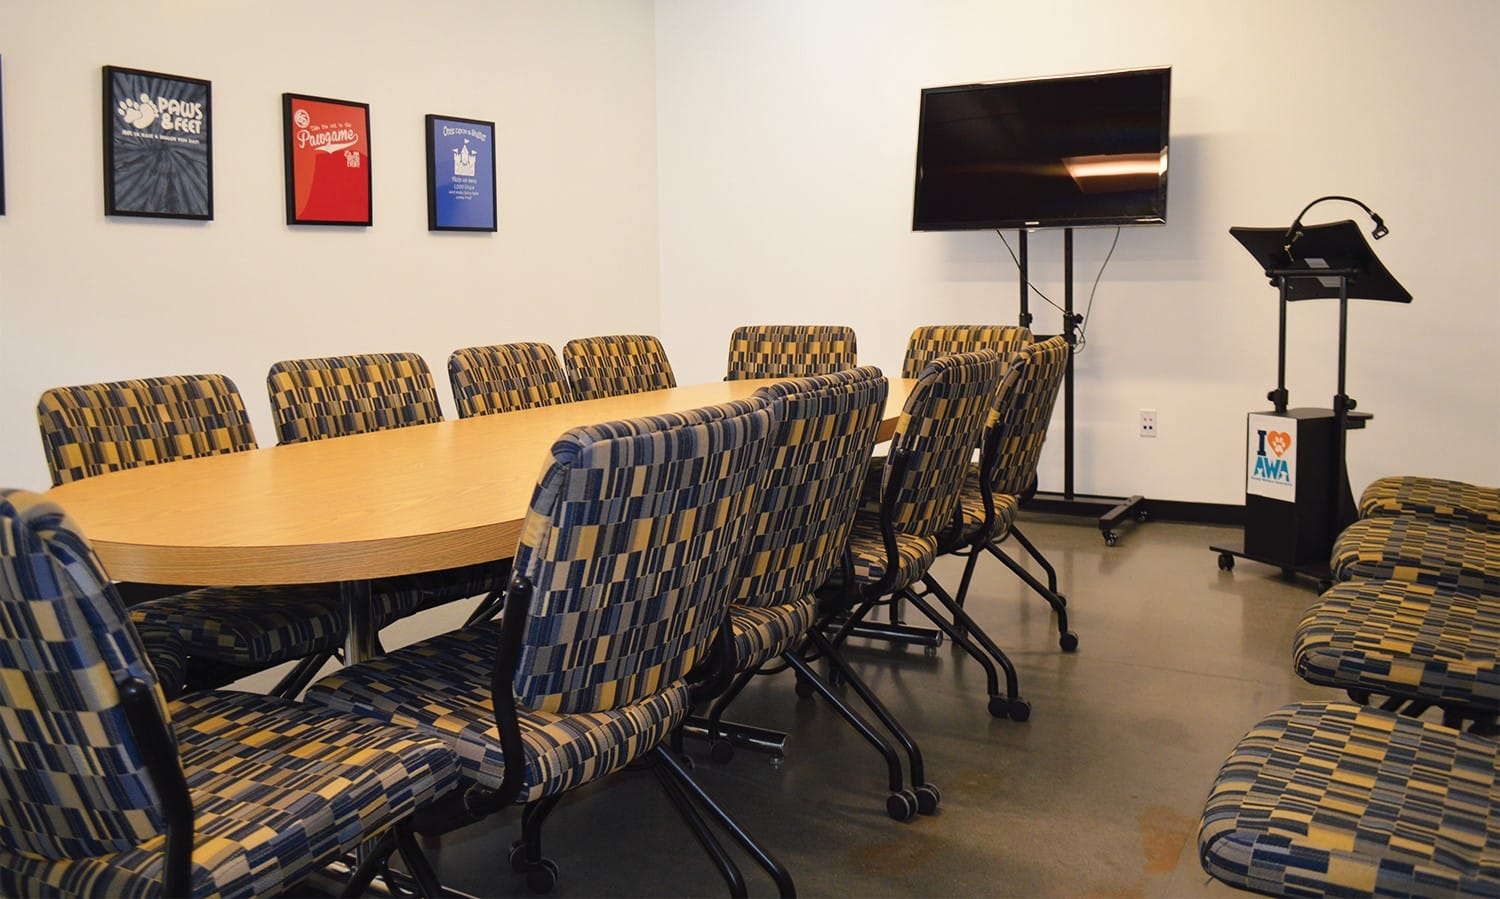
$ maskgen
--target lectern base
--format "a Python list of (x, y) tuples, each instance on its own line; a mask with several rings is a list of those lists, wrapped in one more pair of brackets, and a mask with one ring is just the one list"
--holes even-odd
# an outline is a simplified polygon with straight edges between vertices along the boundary
[(1282, 576), (1291, 579), (1299, 575), (1315, 581), (1319, 592), (1326, 590), (1332, 583), (1332, 575), (1326, 563), (1288, 564), (1280, 560), (1248, 554), (1241, 544), (1210, 545), (1210, 550), (1219, 554), (1218, 564), (1220, 571), (1231, 571), (1238, 557), (1280, 569)]

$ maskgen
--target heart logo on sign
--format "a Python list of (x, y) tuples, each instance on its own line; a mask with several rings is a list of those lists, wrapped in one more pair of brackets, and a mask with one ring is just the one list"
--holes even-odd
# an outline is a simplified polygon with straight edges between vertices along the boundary
[(1267, 433), (1266, 438), (1267, 444), (1277, 457), (1281, 457), (1290, 448), (1291, 442), (1291, 436), (1287, 432), (1279, 431), (1272, 431)]

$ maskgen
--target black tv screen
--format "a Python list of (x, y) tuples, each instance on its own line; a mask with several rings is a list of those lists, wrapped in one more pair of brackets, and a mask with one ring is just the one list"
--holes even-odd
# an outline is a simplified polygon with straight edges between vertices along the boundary
[(954, 230), (1166, 223), (1170, 84), (1170, 66), (1055, 77), (923, 89), (921, 96), (913, 216), (913, 230)]

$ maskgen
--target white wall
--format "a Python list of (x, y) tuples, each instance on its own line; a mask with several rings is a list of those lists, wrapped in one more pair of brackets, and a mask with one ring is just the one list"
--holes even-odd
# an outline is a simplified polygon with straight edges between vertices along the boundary
[[(278, 359), (349, 352), (418, 351), (431, 365), (451, 416), (445, 369), (448, 352), (461, 346), (530, 338), (560, 344), (580, 334), (657, 330), (659, 321), (653, 8), (647, 0), (445, 0), (439, 3), (155, 0), (149, 3), (0, 0), (7, 214), (0, 218), (0, 476), (0, 484), (40, 489), (49, 483), (34, 420), (36, 397), (49, 386), (159, 374), (222, 370), (240, 384), (263, 444), (274, 442), (264, 387), (265, 370)], [(104, 217), (102, 204), (101, 67), (105, 63), (204, 78), (213, 81), (215, 220), (207, 224)], [(373, 228), (288, 227), (285, 223), (280, 111), (283, 91), (368, 102), (372, 110)], [(426, 229), (423, 117), (427, 112), (494, 120), (497, 134), (498, 234), (429, 233)]]
[[(747, 322), (838, 322), (856, 326), (862, 359), (896, 372), (908, 333), (920, 323), (1017, 320), (1015, 266), (994, 233), (912, 233), (909, 226), (917, 107), (921, 87), (1159, 64), (1174, 66), (1169, 225), (1126, 230), (1099, 287), (1078, 367), (1076, 487), (1081, 492), (1224, 503), (1243, 502), (1244, 414), (1269, 407), (1264, 394), (1275, 385), (1276, 293), (1226, 231), (1231, 225), (1284, 226), (1309, 201), (1326, 193), (1361, 197), (1386, 219), (1392, 234), (1375, 248), (1416, 299), (1410, 307), (1356, 301), (1350, 311), (1348, 391), (1376, 420), (1348, 441), (1354, 489), (1383, 474), (1415, 472), (1500, 484), (1500, 397), (1494, 357), (1500, 342), (1500, 264), (1494, 249), (1500, 187), (1495, 171), (1500, 5), (1488, 0), (1411, 3), (1404, 0), (1261, 0), (1257, 2), (933, 0), (658, 0), (655, 8), (660, 174), (662, 330), (681, 378), (717, 377), (732, 327)], [(1289, 382), (1293, 406), (1329, 406), (1335, 389), (1336, 301), (1291, 308)], [(1061, 302), (1061, 235), (1049, 231), (1031, 237), (1033, 282)], [(1078, 306), (1081, 310), (1114, 231), (1076, 233)], [(1051, 440), (1041, 476), (1044, 490), (1061, 487), (1061, 438)], [(1139, 408), (1158, 409), (1160, 435), (1150, 440), (1135, 436)], [(1355, 206), (1328, 203), (1308, 220), (1365, 219)], [(1061, 316), (1034, 300), (1038, 332), (1056, 332)]]

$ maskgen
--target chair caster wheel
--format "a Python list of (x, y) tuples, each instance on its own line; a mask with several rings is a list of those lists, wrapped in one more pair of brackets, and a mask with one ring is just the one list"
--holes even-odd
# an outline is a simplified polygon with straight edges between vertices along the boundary
[(712, 761), (719, 764), (726, 764), (734, 758), (735, 748), (729, 740), (723, 739), (716, 739), (711, 742), (709, 754)]
[(1119, 538), (1118, 534), (1112, 531), (1108, 531), (1103, 533), (1104, 542), (1111, 547), (1117, 545)]
[(1222, 571), (1230, 571), (1234, 568), (1235, 558), (1232, 554), (1226, 552), (1219, 555), (1218, 560), (1218, 568)]
[(532, 892), (539, 895), (549, 893), (556, 884), (559, 874), (559, 870), (557, 866), (552, 860), (544, 858), (526, 873), (526, 881), (528, 889)]
[(1011, 720), (1018, 722), (1024, 722), (1028, 720), (1031, 712), (1031, 706), (1029, 701), (1019, 698), (1011, 700), (1010, 704), (1009, 713)]
[(804, 699), (811, 698), (816, 692), (811, 682), (799, 675), (795, 679), (795, 692), (798, 697)]
[(938, 653), (938, 647), (935, 645), (929, 645), (924, 647), (924, 656), (929, 658), (936, 657)]
[(990, 715), (995, 718), (1002, 719), (1009, 717), (1010, 707), (1010, 701), (1006, 698), (1002, 696), (991, 696), (988, 702), (988, 710)]
[(889, 795), (887, 802), (887, 813), (894, 820), (903, 822), (911, 820), (917, 813), (919, 807), (917, 795), (911, 790), (904, 789)]
[(941, 794), (937, 787), (930, 783), (925, 783), (916, 789), (915, 793), (917, 801), (917, 811), (924, 815), (934, 814), (941, 801)]
[(1078, 645), (1078, 639), (1075, 633), (1070, 631), (1062, 634), (1059, 640), (1060, 648), (1065, 652), (1076, 652)]
[(508, 855), (508, 862), (512, 871), (517, 874), (522, 874), (526, 873), (528, 866), (525, 860), (525, 844), (520, 839), (512, 842)]

